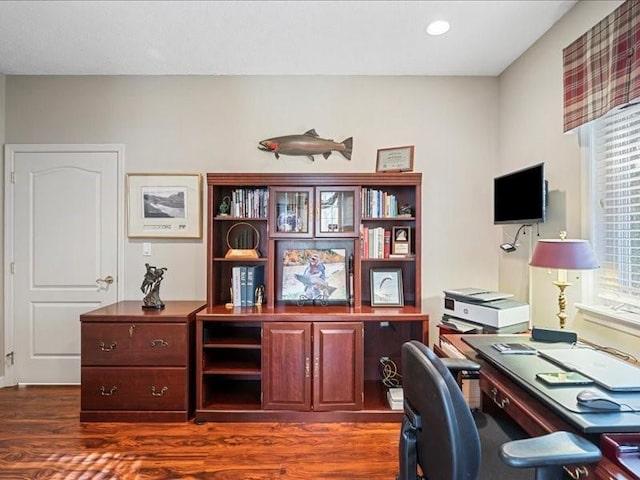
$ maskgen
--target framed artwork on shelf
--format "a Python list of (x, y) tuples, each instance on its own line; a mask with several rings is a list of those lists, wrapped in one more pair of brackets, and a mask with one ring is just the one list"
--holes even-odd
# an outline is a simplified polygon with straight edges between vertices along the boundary
[(273, 209), (271, 216), (273, 222), (271, 230), (271, 235), (275, 237), (299, 237), (303, 238), (312, 236), (312, 221), (311, 216), (313, 209), (313, 201), (312, 188), (293, 188), (277, 187), (271, 189), (270, 198), (273, 194)]
[(372, 268), (370, 271), (371, 306), (375, 307), (380, 306), (404, 306), (402, 272), (401, 268)]
[(400, 256), (398, 255), (409, 256), (411, 253), (411, 228), (407, 226), (393, 226), (392, 231), (391, 254)]
[(339, 246), (298, 245), (292, 244), (282, 245), (279, 252), (278, 276), (280, 277), (280, 283), (277, 295), (277, 300), (286, 303), (327, 305), (336, 303), (345, 304), (349, 297), (347, 278), (347, 264), (348, 254), (347, 249)]
[(414, 146), (399, 146), (401, 147), (396, 147), (380, 149), (377, 152), (376, 172), (404, 172), (413, 171), (414, 153)]
[(161, 174), (131, 173), (126, 175), (127, 209), (127, 233), (129, 238), (202, 238), (202, 218), (201, 211), (202, 199), (201, 174)]

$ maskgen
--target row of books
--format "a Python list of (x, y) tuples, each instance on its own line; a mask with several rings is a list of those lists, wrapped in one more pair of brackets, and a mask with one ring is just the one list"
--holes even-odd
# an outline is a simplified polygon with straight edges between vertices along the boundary
[(241, 218), (266, 218), (268, 214), (268, 189), (264, 188), (249, 189), (241, 188), (232, 190), (231, 197), (230, 215)]
[(361, 225), (360, 229), (361, 243), (361, 258), (377, 259), (384, 258), (389, 258), (391, 251), (391, 231), (382, 227), (368, 227)]
[(232, 302), (234, 306), (247, 307), (252, 307), (256, 305), (256, 295), (259, 288), (264, 286), (264, 265), (242, 265), (232, 267)]
[(399, 215), (398, 210), (398, 202), (395, 195), (382, 191), (374, 189), (361, 189), (361, 208), (362, 216), (371, 218), (392, 217), (396, 217)]

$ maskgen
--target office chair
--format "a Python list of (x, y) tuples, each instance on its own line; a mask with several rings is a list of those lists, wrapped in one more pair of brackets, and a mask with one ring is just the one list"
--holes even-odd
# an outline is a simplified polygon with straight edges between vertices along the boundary
[[(404, 416), (402, 422), (399, 453), (400, 472), (397, 480), (467, 480), (486, 479), (497, 480), (526, 478), (540, 480), (559, 480), (563, 478), (563, 465), (593, 463), (600, 460), (602, 454), (598, 448), (583, 438), (568, 432), (556, 432), (536, 438), (526, 438), (526, 434), (512, 423), (502, 425), (495, 419), (480, 412), (472, 412), (469, 408), (451, 370), (480, 370), (477, 363), (459, 359), (441, 359), (420, 341), (410, 341), (402, 345), (402, 365), (404, 404)], [(451, 369), (444, 365), (447, 360)]]

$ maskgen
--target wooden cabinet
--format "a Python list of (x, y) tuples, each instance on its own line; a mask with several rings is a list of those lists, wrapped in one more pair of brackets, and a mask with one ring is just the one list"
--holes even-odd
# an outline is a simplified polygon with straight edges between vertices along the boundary
[(358, 322), (338, 322), (316, 323), (290, 322), (275, 322), (265, 324), (263, 338), (263, 372), (264, 388), (263, 407), (268, 409), (311, 410), (357, 410), (363, 407), (363, 324)]
[[(402, 412), (390, 410), (386, 398), (386, 388), (381, 384), (380, 357), (388, 357), (400, 366), (401, 344), (416, 338), (428, 344), (428, 316), (421, 308), (421, 173), (397, 173), (295, 174), (235, 173), (207, 173), (207, 307), (196, 315), (196, 421), (399, 421)], [(234, 266), (264, 266), (264, 304), (248, 307), (233, 305), (232, 286)], [(386, 269), (400, 273), (402, 302), (392, 307), (372, 307), (371, 271)], [(402, 227), (407, 241), (403, 255), (392, 255), (391, 231)], [(324, 260), (325, 272), (312, 265), (314, 255)], [(230, 202), (229, 215), (219, 213), (222, 202)]]
[(194, 408), (193, 381), (194, 371), (195, 313), (205, 306), (203, 301), (167, 301), (164, 310), (142, 310), (140, 301), (123, 301), (81, 315), (81, 421), (187, 421)]

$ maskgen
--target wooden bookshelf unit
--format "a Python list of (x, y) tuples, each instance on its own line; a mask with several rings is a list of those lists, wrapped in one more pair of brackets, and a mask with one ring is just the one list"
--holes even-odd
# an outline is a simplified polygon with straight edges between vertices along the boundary
[[(381, 357), (388, 357), (400, 367), (401, 344), (414, 338), (428, 344), (428, 317), (421, 308), (421, 173), (276, 174), (211, 174), (207, 174), (207, 307), (196, 315), (196, 421), (399, 421), (403, 412), (390, 410), (381, 378)], [(260, 285), (242, 283), (241, 267), (264, 266), (264, 282)], [(397, 249), (408, 253), (394, 255), (392, 232), (396, 226), (408, 233), (409, 241)], [(261, 286), (263, 304), (242, 307), (239, 298), (257, 300), (256, 289)]]

